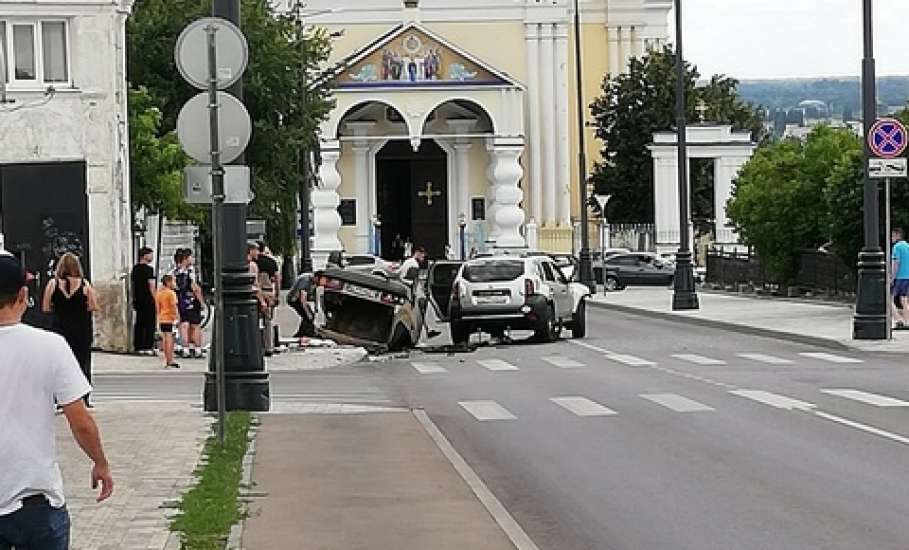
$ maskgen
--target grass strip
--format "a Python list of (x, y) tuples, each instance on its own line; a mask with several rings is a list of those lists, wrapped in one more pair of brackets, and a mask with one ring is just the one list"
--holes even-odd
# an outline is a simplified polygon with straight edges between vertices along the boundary
[(239, 500), (239, 487), (242, 477), (242, 462), (248, 448), (248, 433), (252, 417), (248, 412), (238, 411), (228, 413), (225, 434), (225, 444), (223, 448), (219, 445), (216, 432), (218, 424), (213, 424), (213, 434), (207, 439), (203, 452), (203, 462), (196, 472), (198, 483), (182, 496), (179, 505), (180, 512), (171, 523), (171, 530), (181, 533), (182, 548), (186, 550), (223, 550), (225, 546), (232, 526), (242, 519), (242, 511)]

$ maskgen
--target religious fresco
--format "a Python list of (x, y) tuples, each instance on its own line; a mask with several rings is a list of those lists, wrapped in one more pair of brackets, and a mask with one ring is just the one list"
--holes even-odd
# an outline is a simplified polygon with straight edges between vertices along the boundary
[(338, 87), (399, 86), (421, 86), (438, 84), (447, 85), (470, 84), (504, 84), (503, 80), (481, 66), (417, 29), (410, 28), (369, 54), (338, 78)]

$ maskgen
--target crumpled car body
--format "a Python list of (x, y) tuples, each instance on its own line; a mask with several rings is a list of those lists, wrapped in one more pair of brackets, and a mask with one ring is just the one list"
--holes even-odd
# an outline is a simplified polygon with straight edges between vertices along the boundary
[(322, 326), (317, 329), (319, 336), (344, 344), (361, 346), (374, 353), (410, 349), (418, 344), (423, 326), (423, 315), (419, 306), (420, 300), (418, 284), (412, 288), (400, 281), (377, 275), (351, 270), (331, 268), (315, 273), (316, 298), (324, 319)]

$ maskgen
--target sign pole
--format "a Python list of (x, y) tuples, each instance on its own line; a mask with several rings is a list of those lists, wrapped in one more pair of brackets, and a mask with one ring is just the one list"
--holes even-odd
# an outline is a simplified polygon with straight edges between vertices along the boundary
[(893, 315), (894, 301), (890, 291), (890, 287), (893, 276), (892, 269), (892, 250), (891, 227), (891, 180), (889, 177), (885, 179), (885, 234), (887, 255), (885, 259), (886, 265), (885, 296), (887, 296), (887, 333), (889, 341), (893, 339)]
[(225, 440), (226, 400), (224, 368), (224, 343), (223, 286), (222, 282), (223, 268), (223, 234), (221, 230), (225, 198), (224, 185), (224, 169), (221, 162), (220, 143), (219, 112), (216, 35), (218, 29), (213, 25), (209, 25), (206, 29), (208, 36), (209, 98), (212, 192), (212, 216), (215, 293), (215, 330), (213, 347), (217, 390), (218, 430), (218, 439), (223, 448)]

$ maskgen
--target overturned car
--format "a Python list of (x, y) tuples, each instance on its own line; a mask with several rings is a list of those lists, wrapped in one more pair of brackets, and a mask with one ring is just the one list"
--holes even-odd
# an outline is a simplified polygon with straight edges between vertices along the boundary
[(418, 284), (408, 285), (405, 281), (381, 275), (334, 268), (330, 268), (316, 273), (314, 279), (319, 311), (324, 315), (324, 321), (318, 331), (319, 336), (344, 344), (361, 346), (374, 353), (403, 350), (416, 346), (419, 342), (423, 326), (423, 316), (420, 305), (424, 301)]

